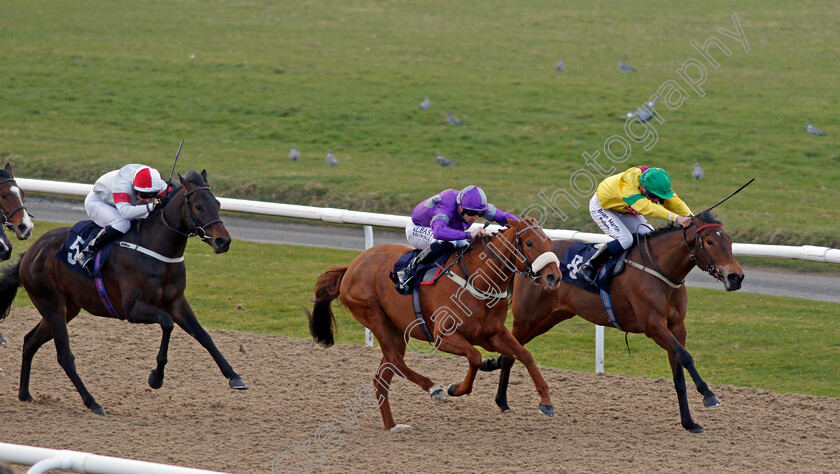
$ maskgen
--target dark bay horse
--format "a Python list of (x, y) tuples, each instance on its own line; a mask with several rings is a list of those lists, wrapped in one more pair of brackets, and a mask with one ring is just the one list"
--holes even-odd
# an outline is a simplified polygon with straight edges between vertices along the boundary
[[(519, 344), (504, 324), (507, 313), (507, 289), (515, 273), (524, 274), (548, 286), (554, 286), (560, 277), (557, 259), (550, 251), (550, 240), (533, 219), (509, 222), (510, 227), (494, 236), (477, 239), (464, 252), (460, 262), (450, 269), (471, 284), (467, 287), (478, 290), (475, 294), (445, 276), (435, 284), (420, 289), (420, 302), (424, 319), (434, 339), (434, 348), (466, 357), (469, 362), (469, 372), (462, 382), (448, 386), (447, 393), (453, 397), (471, 393), (474, 379), (481, 363), (481, 356), (475, 345), (501, 353), (512, 359), (520, 360), (527, 368), (541, 399), (540, 410), (549, 416), (553, 413), (548, 387), (530, 353)], [(418, 385), (437, 401), (447, 400), (446, 393), (428, 378), (410, 369), (404, 361), (406, 346), (411, 337), (423, 341), (427, 340), (414, 315), (412, 296), (398, 294), (387, 272), (410, 247), (399, 245), (378, 245), (360, 254), (349, 266), (333, 267), (317, 279), (313, 312), (308, 314), (311, 334), (316, 341), (327, 347), (334, 343), (334, 317), (330, 303), (338, 297), (360, 323), (371, 330), (379, 342), (383, 356), (373, 380), (385, 429), (402, 429), (408, 426), (395, 424), (388, 400), (388, 392), (392, 378), (397, 373)], [(454, 261), (458, 257), (454, 254), (449, 261)]]
[[(156, 209), (145, 219), (136, 220), (122, 241), (140, 245), (145, 251), (116, 245), (102, 271), (104, 286), (116, 312), (131, 323), (160, 324), (163, 333), (156, 366), (147, 380), (152, 389), (162, 386), (170, 336), (175, 322), (209, 351), (233, 389), (245, 389), (245, 385), (216, 347), (211, 338), (201, 326), (185, 297), (186, 269), (182, 258), (189, 237), (197, 235), (217, 253), (227, 252), (231, 239), (219, 216), (220, 205), (208, 185), (206, 171), (200, 173), (190, 170), (185, 177), (178, 176), (182, 186), (162, 209)], [(25, 337), (23, 344), (19, 399), (23, 401), (33, 401), (28, 388), (32, 357), (45, 342), (54, 339), (59, 363), (80, 394), (86, 407), (96, 414), (105, 415), (104, 411), (87, 390), (77, 373), (69, 344), (67, 324), (83, 309), (96, 316), (114, 317), (100, 298), (93, 280), (77, 273), (54, 257), (67, 237), (69, 227), (50, 230), (36, 241), (21, 257), (17, 263), (5, 269), (0, 284), (0, 315), (7, 316), (18, 289), (22, 285), (43, 318)]]
[[(23, 204), (25, 193), (17, 184), (13, 175), (11, 164), (7, 163), (4, 169), (0, 169), (0, 222), (2, 226), (13, 231), (19, 240), (24, 240), (29, 238), (34, 227), (31, 218)], [(5, 261), (11, 259), (12, 246), (4, 231), (0, 228), (0, 261)]]
[[(643, 333), (668, 352), (683, 427), (693, 433), (704, 433), (703, 428), (692, 420), (687, 399), (683, 368), (689, 372), (699, 393), (703, 394), (705, 407), (719, 406), (720, 402), (700, 376), (689, 353), (685, 348), (686, 336), (685, 320), (688, 300), (685, 285), (681, 283), (692, 268), (696, 266), (722, 282), (728, 292), (740, 289), (744, 274), (732, 252), (732, 238), (723, 230), (721, 222), (707, 212), (693, 217), (690, 228), (670, 226), (659, 229), (639, 239), (628, 255), (628, 259), (655, 271), (669, 281), (628, 265), (623, 273), (613, 278), (610, 287), (613, 306), (618, 322), (623, 330), (633, 333)], [(517, 277), (514, 284), (513, 305), (513, 335), (524, 345), (557, 324), (576, 315), (597, 325), (612, 327), (599, 295), (562, 281), (556, 289), (550, 290), (531, 285), (527, 280)], [(495, 403), (504, 411), (509, 410), (506, 394), (510, 371), (514, 361), (503, 354), (497, 359), (485, 359), (482, 370), (502, 369)], [(573, 241), (555, 241), (551, 249), (561, 257)]]

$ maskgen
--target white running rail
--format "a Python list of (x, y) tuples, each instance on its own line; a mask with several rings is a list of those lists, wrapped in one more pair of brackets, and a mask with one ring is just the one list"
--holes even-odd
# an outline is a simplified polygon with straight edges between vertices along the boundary
[(80, 473), (101, 474), (119, 473), (124, 474), (212, 474), (218, 472), (134, 460), (130, 460), (75, 451), (59, 450), (5, 443), (0, 443), (0, 459), (13, 463), (33, 466), (26, 473), (31, 474), (40, 474), (55, 469), (69, 470)]

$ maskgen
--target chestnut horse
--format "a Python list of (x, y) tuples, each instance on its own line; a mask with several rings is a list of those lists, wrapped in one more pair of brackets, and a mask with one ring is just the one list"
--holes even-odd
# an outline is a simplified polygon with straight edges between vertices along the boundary
[(216, 347), (211, 338), (201, 326), (184, 295), (186, 272), (183, 256), (188, 238), (197, 235), (217, 253), (228, 252), (231, 239), (219, 216), (220, 205), (208, 185), (206, 172), (189, 171), (185, 178), (178, 176), (182, 187), (169, 199), (167, 204), (152, 211), (147, 218), (134, 221), (130, 230), (122, 239), (124, 243), (138, 244), (139, 249), (116, 245), (101, 272), (103, 283), (116, 315), (112, 314), (100, 298), (94, 281), (78, 273), (57, 259), (56, 255), (67, 237), (69, 228), (57, 228), (46, 233), (25, 252), (17, 263), (4, 269), (0, 285), (0, 319), (6, 316), (21, 284), (42, 316), (42, 320), (25, 336), (23, 344), (19, 397), (20, 401), (33, 401), (28, 388), (32, 357), (44, 343), (54, 338), (59, 362), (81, 396), (85, 406), (94, 413), (104, 415), (104, 411), (87, 390), (77, 372), (69, 345), (67, 325), (83, 309), (96, 316), (121, 317), (133, 323), (160, 324), (163, 334), (155, 368), (148, 378), (149, 385), (156, 389), (162, 386), (170, 336), (175, 322), (209, 351), (232, 388), (242, 389), (247, 388)]
[[(30, 216), (23, 204), (24, 198), (24, 191), (18, 186), (12, 173), (12, 166), (8, 162), (4, 169), (0, 169), (0, 222), (2, 226), (14, 231), (18, 240), (24, 240), (29, 238), (34, 227)], [(5, 261), (11, 259), (12, 246), (4, 231), (0, 228), (0, 261)]]
[[(683, 427), (693, 433), (704, 433), (703, 428), (692, 420), (687, 400), (684, 368), (689, 372), (699, 393), (703, 394), (705, 407), (720, 406), (720, 402), (700, 376), (689, 353), (685, 348), (686, 336), (685, 320), (688, 300), (683, 278), (696, 266), (722, 282), (728, 292), (740, 289), (744, 274), (732, 252), (732, 238), (723, 230), (721, 222), (707, 211), (691, 218), (691, 225), (687, 228), (668, 226), (638, 237), (638, 241), (626, 258), (662, 275), (664, 279), (628, 265), (624, 272), (611, 280), (610, 289), (614, 311), (621, 328), (627, 332), (645, 334), (668, 352)], [(562, 281), (556, 289), (548, 290), (531, 285), (524, 279), (517, 278), (514, 285), (513, 308), (513, 335), (524, 345), (557, 324), (576, 315), (597, 325), (606, 326), (611, 325), (599, 295)], [(497, 359), (485, 359), (481, 370), (502, 369), (495, 403), (504, 411), (509, 410), (506, 392), (513, 361), (503, 354)], [(560, 257), (574, 241), (556, 241), (551, 249)]]
[[(423, 317), (434, 339), (434, 348), (467, 357), (470, 369), (463, 381), (449, 386), (447, 393), (453, 397), (471, 393), (474, 379), (482, 361), (476, 345), (520, 361), (526, 366), (540, 397), (540, 411), (549, 416), (554, 414), (548, 387), (530, 353), (519, 344), (504, 324), (507, 314), (507, 289), (515, 273), (538, 280), (547, 287), (554, 287), (560, 276), (557, 258), (550, 251), (550, 240), (533, 219), (511, 221), (507, 229), (492, 236), (477, 238), (459, 255), (450, 256), (451, 271), (468, 282), (466, 289), (449, 278), (442, 278), (432, 286), (423, 286), (419, 291)], [(397, 373), (418, 385), (436, 401), (446, 401), (447, 397), (442, 388), (407, 366), (404, 360), (406, 345), (412, 337), (423, 341), (427, 340), (414, 315), (412, 296), (399, 294), (387, 272), (410, 247), (400, 245), (378, 245), (360, 254), (349, 266), (333, 267), (319, 277), (315, 287), (314, 310), (308, 314), (311, 336), (327, 348), (334, 343), (334, 317), (330, 303), (338, 297), (358, 321), (373, 332), (379, 342), (383, 356), (378, 370), (373, 379), (384, 427), (390, 431), (409, 427), (395, 424), (388, 400), (388, 392), (392, 378)]]

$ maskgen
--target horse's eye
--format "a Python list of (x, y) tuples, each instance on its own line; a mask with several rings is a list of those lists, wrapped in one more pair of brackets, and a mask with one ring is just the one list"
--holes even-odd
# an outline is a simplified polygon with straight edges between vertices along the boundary
[(202, 207), (200, 205), (196, 205), (195, 208), (196, 211), (200, 212), (202, 211)]
[(712, 240), (711, 239), (707, 239), (706, 242), (706, 244), (711, 246), (714, 245)]
[(6, 199), (7, 195), (4, 193), (0, 193), (0, 198), (5, 199)]
[(528, 247), (532, 247), (533, 245), (532, 241), (528, 240), (530, 241), (526, 241), (525, 245)]

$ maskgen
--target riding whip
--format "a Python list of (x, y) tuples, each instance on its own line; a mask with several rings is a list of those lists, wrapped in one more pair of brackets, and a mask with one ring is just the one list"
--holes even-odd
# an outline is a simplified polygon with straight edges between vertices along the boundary
[(730, 198), (742, 190), (750, 184), (756, 179), (754, 178), (753, 178), (739, 188), (727, 197), (720, 201), (716, 204), (710, 207), (703, 211), (704, 212), (710, 211)]
[(171, 187), (171, 182), (172, 176), (178, 160), (184, 141), (184, 139), (182, 139), (178, 148), (170, 175), (167, 181), (167, 182)]

